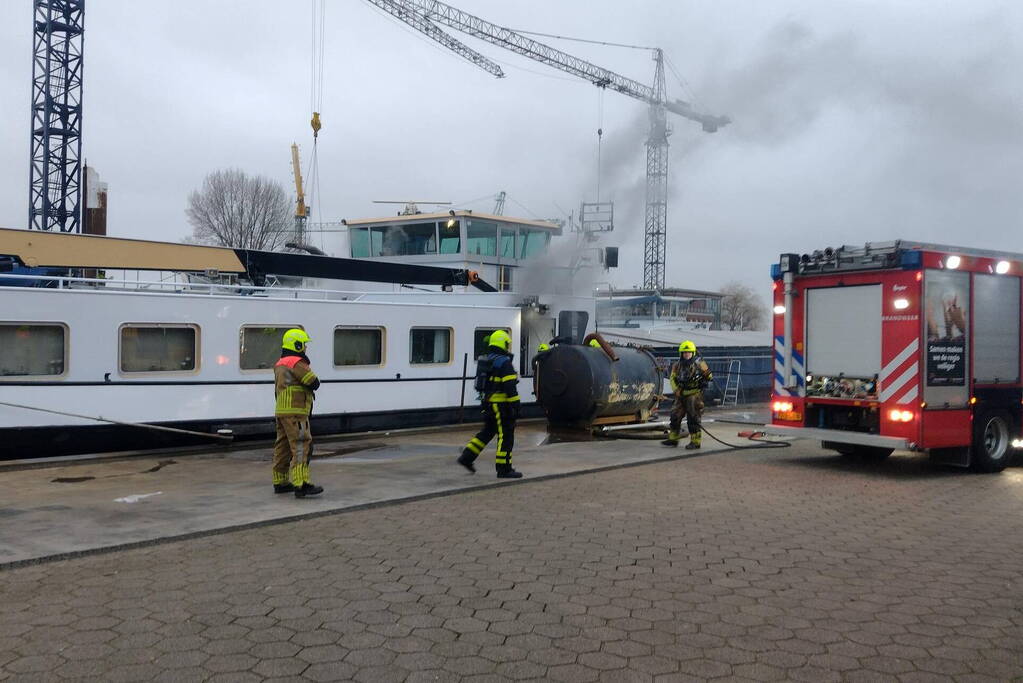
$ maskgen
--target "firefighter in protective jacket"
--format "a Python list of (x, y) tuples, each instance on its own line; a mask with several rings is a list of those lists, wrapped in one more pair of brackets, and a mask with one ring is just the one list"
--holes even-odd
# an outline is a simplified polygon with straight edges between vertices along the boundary
[(678, 446), (682, 417), (686, 418), (690, 441), (685, 448), (689, 450), (700, 448), (702, 435), (701, 420), (704, 406), (703, 391), (713, 379), (712, 373), (704, 360), (698, 356), (694, 342), (686, 340), (679, 345), (679, 359), (673, 364), (670, 375), (670, 380), (675, 396), (670, 418), (668, 439), (661, 441), (663, 445), (674, 447)]
[(275, 493), (294, 492), (295, 497), (302, 498), (323, 493), (323, 488), (312, 484), (309, 477), (309, 461), (312, 451), (312, 437), (309, 418), (314, 398), (314, 391), (320, 387), (320, 381), (311, 368), (306, 352), (311, 337), (302, 329), (294, 328), (286, 331), (283, 336), (281, 357), (274, 367), (276, 406), (275, 411), (277, 435), (273, 456), (273, 480)]
[(484, 426), (466, 445), (456, 462), (475, 473), (474, 461), (489, 442), (496, 436), (497, 440), (495, 459), (497, 478), (520, 478), (523, 474), (513, 469), (512, 462), (515, 424), (520, 412), (520, 399), (517, 388), (518, 378), (513, 362), (514, 357), (510, 352), (511, 338), (505, 330), (497, 330), (489, 336), (489, 354), (478, 359), (477, 375), (478, 379), (477, 389), (481, 392), (483, 404)]

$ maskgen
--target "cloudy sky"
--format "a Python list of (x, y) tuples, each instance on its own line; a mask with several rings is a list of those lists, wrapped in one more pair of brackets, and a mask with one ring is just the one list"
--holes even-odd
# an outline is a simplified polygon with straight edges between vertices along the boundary
[[(1023, 251), (1023, 3), (1006, 0), (776, 0), (559, 0), (457, 0), (459, 8), (512, 28), (664, 48), (679, 77), (668, 72), (668, 93), (735, 120), (714, 136), (681, 119), (674, 120), (669, 176), (667, 285), (711, 289), (737, 279), (766, 294), (768, 269), (779, 253), (898, 238)], [(508, 192), (507, 214), (557, 218), (597, 195), (596, 128), (604, 126), (601, 198), (615, 200), (617, 230), (605, 242), (621, 246), (621, 268), (609, 277), (618, 288), (642, 281), (646, 106), (472, 39), (464, 40), (503, 65), (507, 77), (500, 81), (456, 57), (361, 0), (328, 0), (325, 19), (325, 62), (319, 159), (321, 186), (314, 221), (389, 214), (374, 199), (443, 200), (490, 212), (496, 192)], [(86, 13), (84, 155), (110, 186), (109, 234), (176, 241), (191, 233), (183, 212), (187, 196), (211, 170), (234, 167), (275, 178), (291, 188), (290, 145), (295, 140), (310, 157), (311, 4), (278, 0), (182, 0), (172, 3), (91, 0)], [(29, 0), (3, 0), (0, 11), (0, 226), (22, 228), (27, 224), (32, 15)], [(558, 47), (643, 82), (652, 82), (650, 52), (552, 41)], [(339, 237), (323, 236), (327, 251), (338, 251)]]

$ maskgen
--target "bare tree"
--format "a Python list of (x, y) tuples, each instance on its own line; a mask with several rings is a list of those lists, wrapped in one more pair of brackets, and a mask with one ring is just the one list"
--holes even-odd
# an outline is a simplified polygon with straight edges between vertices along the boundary
[(730, 330), (755, 330), (760, 329), (765, 317), (766, 310), (759, 296), (750, 288), (737, 282), (733, 281), (724, 285), (720, 291), (724, 295), (721, 304), (721, 317), (722, 325)]
[(250, 176), (238, 169), (217, 170), (206, 176), (201, 189), (190, 193), (186, 213), (194, 232), (189, 241), (204, 244), (261, 250), (274, 250), (283, 246), (291, 235), (293, 223), (289, 198), (281, 184), (274, 180), (261, 176)]

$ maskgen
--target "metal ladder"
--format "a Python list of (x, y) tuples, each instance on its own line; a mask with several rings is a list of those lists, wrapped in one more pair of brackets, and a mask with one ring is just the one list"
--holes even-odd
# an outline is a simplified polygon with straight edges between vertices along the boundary
[(727, 378), (722, 398), (722, 406), (733, 405), (737, 405), (739, 393), (740, 385), (741, 361), (733, 359), (729, 361)]

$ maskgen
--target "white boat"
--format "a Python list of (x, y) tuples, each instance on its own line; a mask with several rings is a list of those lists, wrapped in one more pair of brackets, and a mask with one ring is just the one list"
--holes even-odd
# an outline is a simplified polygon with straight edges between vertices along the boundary
[[(314, 433), (324, 434), (442, 424), (475, 419), (476, 396), (471, 384), (475, 358), (485, 348), (483, 337), (498, 327), (510, 331), (521, 376), (531, 375), (530, 360), (538, 344), (560, 334), (579, 341), (594, 325), (594, 300), (588, 291), (575, 296), (567, 284), (544, 294), (509, 286), (543, 255), (557, 226), (505, 217), (475, 217), (461, 211), (457, 216), (424, 214), (373, 221), (367, 232), (391, 226), (423, 237), (412, 253), (370, 253), (361, 259), (269, 253), (121, 239), (0, 229), (0, 251), (12, 266), (0, 279), (0, 457), (10, 459), (203, 442), (202, 438), (150, 430), (129, 424), (146, 423), (212, 434), (228, 429), (239, 439), (273, 435), (273, 364), (279, 355), (281, 334), (289, 327), (303, 327), (313, 339), (307, 354), (323, 385), (317, 393), (313, 416)], [(494, 226), (494, 249), (482, 242), (480, 227)], [(519, 383), (525, 404), (534, 401), (529, 380)], [(542, 231), (529, 254), (517, 247), (518, 239), (527, 243)], [(458, 243), (445, 245), (442, 230), (459, 233)], [(487, 276), (498, 276), (500, 288), (487, 287)], [(156, 271), (164, 277), (144, 279), (138, 273)], [(434, 224), (434, 247), (428, 246), (430, 221)], [(352, 220), (349, 228), (354, 236), (362, 224)]]

